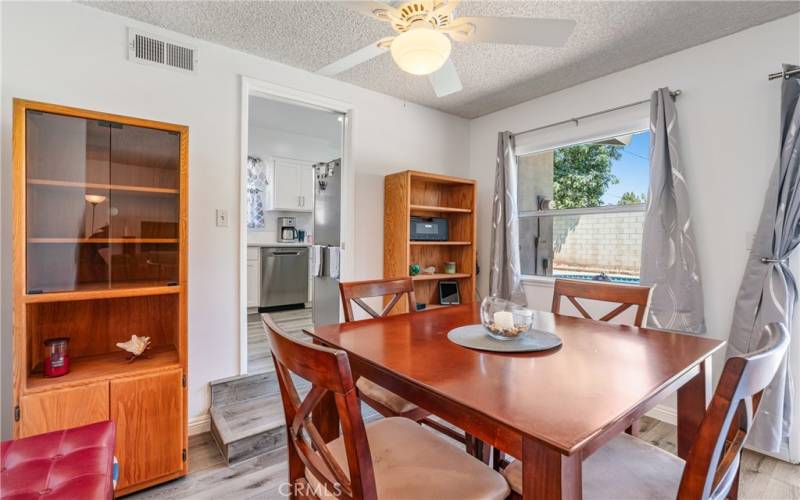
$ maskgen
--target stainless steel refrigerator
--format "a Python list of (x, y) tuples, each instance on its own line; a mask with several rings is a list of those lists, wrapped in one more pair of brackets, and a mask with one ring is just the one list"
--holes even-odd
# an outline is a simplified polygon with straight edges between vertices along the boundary
[(314, 165), (315, 187), (313, 222), (312, 270), (313, 282), (313, 302), (312, 307), (313, 321), (315, 325), (335, 323), (339, 322), (340, 301), (339, 296), (341, 223), (341, 160), (337, 159), (332, 161)]

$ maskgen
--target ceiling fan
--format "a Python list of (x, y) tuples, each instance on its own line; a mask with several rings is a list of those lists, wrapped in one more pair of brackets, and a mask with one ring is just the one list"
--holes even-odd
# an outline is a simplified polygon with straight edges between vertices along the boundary
[(394, 61), (402, 70), (415, 75), (427, 75), (437, 96), (442, 97), (459, 91), (463, 88), (455, 67), (450, 59), (451, 41), (470, 43), (495, 43), (559, 47), (564, 45), (576, 25), (575, 20), (508, 17), (454, 17), (453, 12), (460, 0), (412, 0), (396, 5), (375, 1), (342, 1), (342, 5), (370, 17), (390, 23), (397, 35), (386, 37), (320, 69), (318, 73), (327, 76), (333, 76), (390, 51)]

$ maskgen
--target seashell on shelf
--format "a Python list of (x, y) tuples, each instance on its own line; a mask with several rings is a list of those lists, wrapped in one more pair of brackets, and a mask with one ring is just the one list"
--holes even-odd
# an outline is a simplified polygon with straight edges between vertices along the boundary
[(136, 335), (133, 335), (129, 341), (117, 343), (116, 346), (132, 354), (133, 357), (140, 356), (144, 351), (150, 347), (150, 337), (144, 336), (140, 337)]

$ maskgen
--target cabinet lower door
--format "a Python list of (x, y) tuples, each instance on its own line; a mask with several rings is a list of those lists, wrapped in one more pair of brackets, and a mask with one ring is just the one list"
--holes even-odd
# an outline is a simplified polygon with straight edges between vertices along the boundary
[(109, 383), (105, 381), (79, 387), (26, 395), (20, 398), (20, 411), (19, 434), (20, 438), (63, 429), (81, 426), (109, 419)]
[(120, 463), (119, 482), (117, 488), (118, 493), (131, 486), (149, 482), (168, 475), (180, 472), (183, 468), (183, 455), (185, 424), (183, 402), (182, 371), (178, 369), (152, 375), (111, 380), (111, 418), (116, 422), (116, 455)]

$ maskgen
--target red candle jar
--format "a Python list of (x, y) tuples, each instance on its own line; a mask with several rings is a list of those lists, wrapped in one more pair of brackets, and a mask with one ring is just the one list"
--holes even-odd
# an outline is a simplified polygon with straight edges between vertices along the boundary
[(60, 377), (70, 372), (70, 361), (67, 352), (67, 348), (69, 341), (69, 337), (61, 337), (48, 339), (44, 341), (45, 349), (45, 356), (43, 370), (45, 377)]

